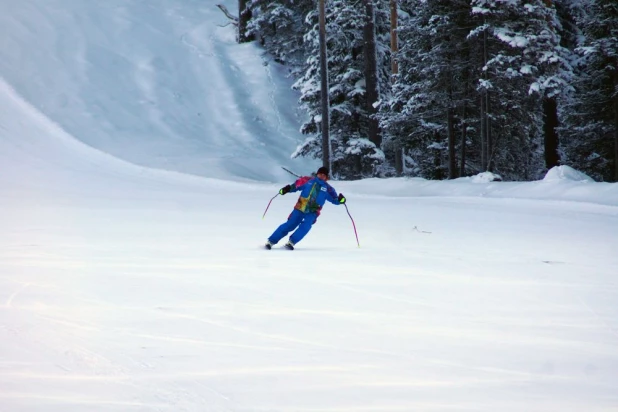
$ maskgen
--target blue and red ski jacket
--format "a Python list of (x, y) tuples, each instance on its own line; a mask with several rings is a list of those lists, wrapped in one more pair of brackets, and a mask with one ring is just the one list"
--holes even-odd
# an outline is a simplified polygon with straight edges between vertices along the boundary
[(336, 205), (340, 204), (338, 200), (338, 195), (334, 188), (325, 181), (317, 177), (303, 176), (290, 185), (291, 189), (290, 192), (301, 191), (299, 198), (295, 206), (296, 209), (304, 213), (316, 213), (318, 216), (324, 204), (327, 200)]

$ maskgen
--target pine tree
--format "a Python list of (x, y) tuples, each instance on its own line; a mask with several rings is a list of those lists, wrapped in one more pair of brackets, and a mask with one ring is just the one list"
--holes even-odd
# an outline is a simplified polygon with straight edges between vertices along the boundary
[[(537, 177), (543, 169), (540, 156), (543, 152), (540, 147), (545, 146), (547, 164), (557, 163), (556, 135), (551, 136), (555, 128), (555, 98), (569, 89), (568, 84), (571, 72), (568, 62), (568, 51), (560, 46), (560, 37), (556, 34), (559, 25), (554, 8), (539, 0), (502, 2), (481, 0), (472, 0), (473, 13), (479, 17), (479, 26), (471, 34), (478, 37), (485, 36), (487, 58), (483, 61), (482, 75), (478, 90), (485, 96), (484, 115), (487, 121), (481, 123), (486, 139), (486, 156), (484, 160), (489, 170), (493, 170), (510, 179), (529, 179)], [(544, 139), (543, 127), (548, 137)]]
[[(333, 171), (339, 178), (351, 179), (375, 175), (384, 158), (383, 151), (367, 138), (370, 120), (372, 115), (367, 109), (366, 99), (364, 45), (363, 29), (365, 25), (363, 8), (358, 8), (356, 3), (349, 0), (329, 0), (326, 12), (329, 85), (330, 121), (331, 156)], [(310, 11), (305, 21), (311, 28), (305, 36), (306, 47), (309, 51), (303, 76), (293, 86), (301, 92), (300, 104), (309, 114), (309, 120), (303, 124), (301, 131), (309, 136), (292, 156), (302, 156), (321, 157), (321, 142), (319, 137), (321, 117), (320, 108), (319, 53), (318, 14)], [(376, 8), (378, 35), (383, 37), (388, 35), (387, 20), (384, 10)], [(388, 60), (388, 48), (379, 43), (377, 47), (378, 67), (384, 67), (384, 62)], [(378, 81), (384, 82), (388, 75), (386, 70), (381, 70), (378, 74)]]
[(247, 34), (258, 38), (265, 49), (278, 62), (287, 65), (293, 74), (297, 76), (308, 52), (304, 46), (303, 38), (305, 34), (303, 22), (306, 15), (315, 8), (312, 0), (251, 0), (248, 6), (252, 16), (247, 25)]
[(248, 22), (251, 20), (252, 14), (251, 10), (248, 6), (248, 0), (238, 0), (238, 8), (239, 12), (238, 21), (238, 39), (239, 43), (244, 43), (249, 42), (254, 40), (254, 36), (252, 34), (248, 34)]
[(577, 23), (585, 38), (576, 50), (579, 58), (577, 66), (577, 76), (575, 82), (576, 91), (565, 113), (565, 126), (562, 132), (566, 136), (565, 151), (569, 163), (597, 180), (618, 182), (618, 5), (615, 1), (593, 0), (584, 0), (582, 4), (582, 9), (576, 16)]
[[(469, 86), (470, 70), (470, 52), (466, 34), (471, 21), (468, 1), (426, 1), (404, 0), (399, 4), (405, 18), (400, 22), (398, 32), (401, 42), (398, 54), (399, 72), (393, 85), (391, 98), (382, 105), (382, 125), (387, 141), (387, 147), (402, 147), (406, 150), (408, 162), (406, 169), (417, 175), (429, 178), (454, 178), (459, 171), (457, 167), (456, 150), (456, 131), (464, 126), (472, 91)], [(465, 146), (467, 142), (459, 142), (460, 147)]]
[[(451, 178), (490, 170), (509, 180), (528, 180), (538, 178), (548, 167), (565, 162), (601, 180), (618, 180), (618, 16), (616, 1), (602, 0), (390, 0), (330, 0), (326, 2), (329, 85), (330, 145), (333, 169), (340, 179), (392, 174), (401, 149), (405, 151), (405, 173), (434, 179)], [(288, 67), (297, 80), (294, 87), (301, 92), (300, 104), (310, 116), (301, 129), (308, 137), (293, 155), (321, 158), (321, 121), (318, 18), (314, 0), (250, 0), (252, 18), (248, 26), (250, 34), (255, 34), (268, 52)], [(370, 8), (375, 12), (377, 87), (378, 93), (368, 93), (367, 49)], [(389, 6), (399, 4), (396, 23), (399, 48), (394, 50), (398, 74), (391, 78)], [(376, 137), (374, 119), (379, 121), (381, 142)], [(370, 103), (377, 100), (379, 111), (374, 114)]]

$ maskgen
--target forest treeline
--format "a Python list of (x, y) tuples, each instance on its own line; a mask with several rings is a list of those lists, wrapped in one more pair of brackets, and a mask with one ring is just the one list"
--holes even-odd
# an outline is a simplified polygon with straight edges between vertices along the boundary
[[(554, 165), (568, 165), (600, 181), (618, 182), (618, 2), (614, 0), (324, 0), (328, 79), (330, 165), (339, 179), (403, 175), (446, 180), (490, 170), (506, 180), (536, 180)], [(299, 105), (309, 114), (301, 129), (307, 138), (292, 156), (322, 157), (322, 117), (320, 65), (319, 20), (317, 0), (239, 0), (239, 41), (260, 41), (266, 52), (288, 67), (300, 96)]]

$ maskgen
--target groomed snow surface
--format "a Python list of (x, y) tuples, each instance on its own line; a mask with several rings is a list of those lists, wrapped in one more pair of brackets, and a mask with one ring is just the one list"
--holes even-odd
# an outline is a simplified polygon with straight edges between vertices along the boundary
[[(292, 253), (279, 247), (267, 252), (260, 246), (292, 210), (296, 195), (277, 196), (262, 220), (267, 203), (291, 177), (280, 166), (308, 174), (318, 164), (288, 159), (302, 137), (295, 99), (284, 69), (267, 59), (256, 44), (235, 45), (233, 29), (213, 3), (194, 0), (121, 1), (41, 0), (0, 0), (0, 213), (0, 412), (140, 411), (327, 412), (352, 411), (617, 411), (618, 407), (618, 184), (596, 183), (568, 166), (552, 169), (543, 180), (528, 183), (502, 182), (487, 174), (442, 183), (416, 179), (372, 179), (355, 182), (331, 182), (346, 198), (359, 234), (360, 249), (345, 207), (327, 204), (312, 231)], [(234, 11), (235, 1), (223, 2)]]

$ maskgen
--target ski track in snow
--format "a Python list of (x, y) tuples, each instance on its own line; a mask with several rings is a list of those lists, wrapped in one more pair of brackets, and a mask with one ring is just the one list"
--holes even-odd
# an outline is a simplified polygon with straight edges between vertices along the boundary
[(10, 309), (12, 302), (18, 294), (24, 290), (29, 286), (30, 286), (30, 283), (26, 283), (19, 288), (13, 293), (10, 295), (5, 304), (5, 307)]

